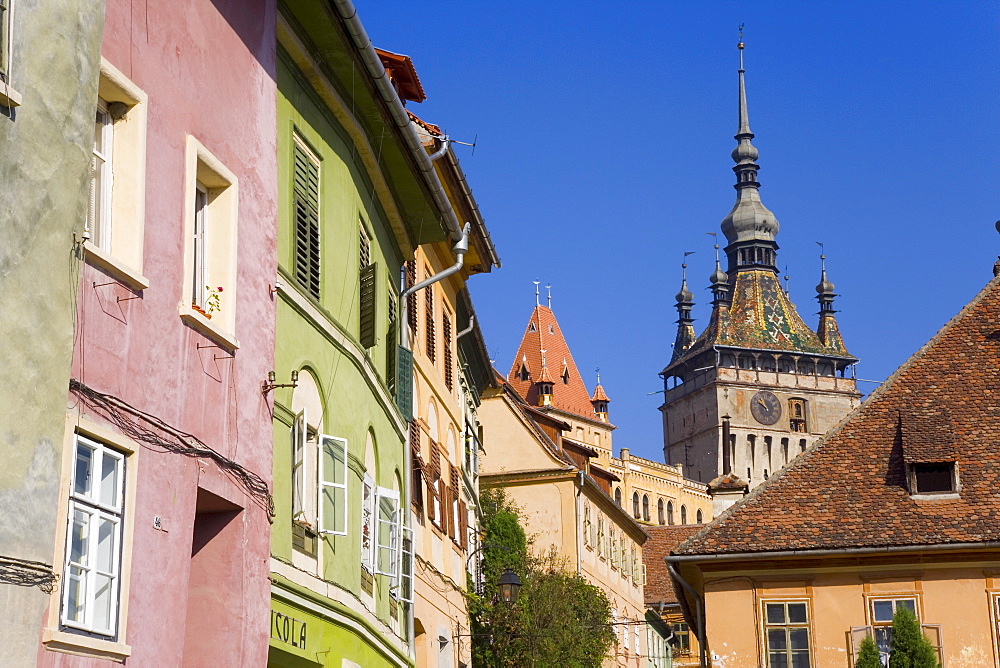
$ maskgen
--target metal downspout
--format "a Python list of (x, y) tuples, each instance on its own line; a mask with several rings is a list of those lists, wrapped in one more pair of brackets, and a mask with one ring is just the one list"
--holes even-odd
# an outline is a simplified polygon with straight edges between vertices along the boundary
[(475, 319), (474, 315), (470, 316), (468, 327), (456, 334), (456, 340), (472, 332), (474, 328)]
[(670, 573), (694, 599), (696, 610), (695, 612), (698, 624), (697, 632), (699, 645), (699, 659), (701, 668), (707, 668), (706, 656), (705, 627), (704, 613), (702, 600), (694, 589), (681, 575), (674, 563), (670, 561), (669, 555), (665, 560)]
[(456, 256), (455, 264), (432, 276), (404, 290), (399, 297), (401, 308), (401, 317), (400, 322), (404, 323), (402, 330), (402, 343), (403, 347), (409, 348), (409, 328), (406, 324), (408, 316), (407, 297), (459, 271), (464, 264), (464, 257), (468, 251), (470, 223), (466, 223), (463, 229), (461, 238), (453, 247), (452, 251)]
[(393, 122), (400, 131), (418, 167), (422, 173), (433, 198), (442, 215), (445, 226), (452, 239), (457, 242), (462, 238), (462, 226), (428, 155), (410, 121), (409, 117), (378, 56), (358, 16), (357, 10), (350, 0), (331, 0), (331, 4), (335, 7), (361, 57), (362, 63), (369, 75), (374, 81), (379, 94), (388, 107)]
[(577, 481), (576, 508), (576, 571), (578, 575), (582, 573), (582, 563), (581, 558), (582, 554), (581, 527), (582, 507), (582, 491), (584, 483), (584, 475), (583, 471), (578, 471)]

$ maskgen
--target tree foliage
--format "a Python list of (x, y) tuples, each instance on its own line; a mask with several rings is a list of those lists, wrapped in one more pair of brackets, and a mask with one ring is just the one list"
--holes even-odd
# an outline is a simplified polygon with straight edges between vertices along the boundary
[(889, 663), (889, 668), (940, 668), (933, 646), (921, 631), (920, 626), (913, 611), (904, 606), (898, 606), (893, 617), (891, 648)]
[[(483, 518), (484, 592), (470, 595), (470, 614), (472, 621), (474, 665), (491, 667), (538, 666), (597, 667), (601, 665), (614, 639), (614, 632), (610, 624), (611, 606), (604, 592), (568, 570), (565, 561), (554, 551), (542, 556), (532, 554), (516, 508), (511, 504), (502, 490), (486, 490), (482, 496)], [(511, 607), (499, 601), (496, 583), (505, 568), (512, 568), (520, 577), (522, 586), (517, 603)]]
[(855, 663), (855, 668), (883, 668), (878, 648), (871, 636), (866, 636), (863, 640), (860, 645), (857, 659)]

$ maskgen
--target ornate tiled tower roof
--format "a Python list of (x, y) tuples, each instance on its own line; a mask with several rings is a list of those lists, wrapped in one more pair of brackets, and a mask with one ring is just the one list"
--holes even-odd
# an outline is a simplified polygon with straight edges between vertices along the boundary
[[(831, 291), (818, 290), (821, 302), (820, 325), (817, 333), (807, 326), (782, 288), (776, 264), (777, 245), (775, 238), (780, 228), (777, 218), (761, 201), (757, 177), (759, 152), (752, 142), (754, 137), (749, 124), (743, 63), (743, 45), (741, 41), (740, 53), (737, 145), (732, 154), (735, 166), (737, 198), (733, 208), (720, 224), (728, 243), (724, 250), (728, 261), (727, 272), (722, 272), (717, 251), (716, 268), (710, 278), (713, 295), (713, 309), (708, 325), (695, 342), (687, 343), (685, 324), (679, 326), (677, 341), (687, 344), (683, 347), (675, 344), (672, 360), (664, 372), (665, 376), (683, 377), (688, 369), (702, 366), (701, 353), (725, 347), (816, 355), (828, 358), (839, 371), (856, 361), (844, 347), (832, 310), (832, 284), (823, 279)], [(679, 293), (677, 308), (682, 313), (680, 323), (689, 323), (690, 308)], [(687, 363), (697, 358), (697, 365)]]

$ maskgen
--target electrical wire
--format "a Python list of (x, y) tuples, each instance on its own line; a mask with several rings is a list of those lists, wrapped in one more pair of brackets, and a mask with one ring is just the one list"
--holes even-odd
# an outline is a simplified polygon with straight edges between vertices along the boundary
[(59, 576), (52, 570), (51, 566), (42, 562), (27, 560), (4, 556), (0, 556), (0, 583), (31, 587), (36, 586), (46, 593), (51, 593)]
[[(138, 442), (153, 446), (180, 455), (211, 460), (245, 489), (251, 499), (266, 511), (270, 522), (275, 518), (274, 503), (266, 481), (258, 475), (213, 449), (195, 436), (172, 427), (156, 417), (142, 411), (111, 395), (92, 389), (76, 379), (70, 379), (70, 390), (85, 404), (106, 417), (126, 435)], [(151, 428), (137, 422), (134, 417), (148, 424)]]

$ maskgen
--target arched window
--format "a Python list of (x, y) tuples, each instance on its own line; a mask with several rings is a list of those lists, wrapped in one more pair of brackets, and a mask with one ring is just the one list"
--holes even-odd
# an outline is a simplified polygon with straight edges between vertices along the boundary
[(643, 520), (648, 522), (650, 520), (649, 509), (649, 499), (648, 495), (644, 494), (642, 498), (642, 512)]
[(614, 494), (615, 501), (620, 507), (621, 505), (621, 499), (622, 497), (621, 488), (616, 486)]
[(635, 519), (639, 519), (640, 515), (639, 496), (637, 492), (633, 492), (633, 515)]
[(696, 515), (696, 520), (698, 524), (703, 524), (703, 513), (701, 509), (698, 509)]
[(672, 501), (668, 501), (667, 506), (667, 525), (674, 525), (674, 507)]
[(682, 505), (680, 511), (680, 515), (681, 525), (687, 525), (687, 515), (686, 506)]
[(664, 502), (662, 498), (658, 500), (658, 505), (657, 509), (658, 513), (658, 522), (661, 526), (665, 524)]

